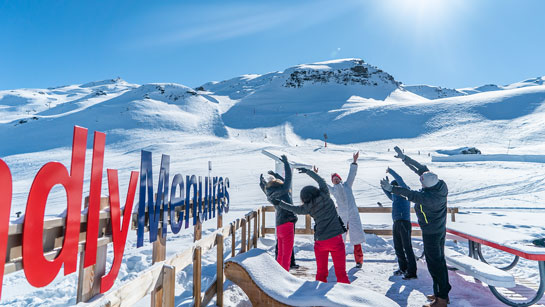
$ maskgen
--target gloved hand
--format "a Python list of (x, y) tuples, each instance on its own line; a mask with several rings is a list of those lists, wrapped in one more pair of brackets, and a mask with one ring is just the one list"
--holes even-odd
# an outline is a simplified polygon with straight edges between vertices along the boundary
[(286, 155), (282, 155), (281, 157), (281, 161), (284, 163), (288, 163), (288, 159)]
[(309, 170), (305, 168), (298, 168), (296, 169), (300, 172), (298, 173), (307, 173)]
[(396, 151), (397, 155), (394, 157), (404, 160), (405, 156), (402, 151), (398, 146), (395, 146), (394, 149)]
[(274, 176), (275, 174), (275, 172), (271, 170), (270, 171), (269, 169), (268, 174)]
[(385, 178), (380, 181), (380, 183), (381, 187), (385, 190), (389, 192), (391, 192), (393, 187), (390, 183), (388, 177)]
[(264, 182), (265, 181), (264, 178), (263, 174), (260, 174), (260, 182)]

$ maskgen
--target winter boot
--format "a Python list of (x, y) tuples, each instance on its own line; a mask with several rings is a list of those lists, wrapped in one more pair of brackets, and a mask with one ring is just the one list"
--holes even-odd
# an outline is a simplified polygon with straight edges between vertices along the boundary
[(404, 280), (408, 280), (417, 279), (417, 275), (415, 274), (413, 274), (405, 273), (403, 277), (401, 278)]
[[(429, 301), (434, 302), (436, 299), (435, 295), (431, 294), (433, 295), (428, 295), (426, 296)], [(447, 304), (450, 304), (450, 300), (448, 297), (447, 302)]]
[(361, 269), (362, 267), (362, 263), (356, 263), (355, 269), (356, 268)]
[(400, 269), (399, 269), (395, 271), (394, 271), (393, 275), (395, 276), (399, 276), (407, 274), (406, 273), (406, 272)]

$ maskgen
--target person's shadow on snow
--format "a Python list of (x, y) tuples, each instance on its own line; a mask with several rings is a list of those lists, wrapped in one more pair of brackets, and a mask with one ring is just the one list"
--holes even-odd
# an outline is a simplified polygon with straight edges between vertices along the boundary
[(409, 297), (412, 291), (418, 289), (418, 280), (403, 280), (401, 276), (391, 276), (388, 280), (393, 282), (393, 283), (388, 290), (385, 295), (387, 297), (393, 300), (401, 306), (407, 306)]
[[(350, 283), (354, 282), (354, 281), (359, 278), (354, 274), (362, 269), (355, 268), (355, 267), (347, 271), (347, 273)], [(328, 275), (328, 279), (327, 277), (328, 282), (337, 282), (336, 276), (335, 273), (334, 266), (332, 266), (329, 268)]]

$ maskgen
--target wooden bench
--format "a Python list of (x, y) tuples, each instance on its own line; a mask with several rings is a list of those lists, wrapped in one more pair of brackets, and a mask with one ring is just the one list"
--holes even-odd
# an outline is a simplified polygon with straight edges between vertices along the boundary
[(239, 286), (249, 298), (253, 306), (374, 306), (386, 307), (399, 305), (383, 295), (367, 289), (352, 285), (339, 283), (325, 283), (317, 281), (310, 281), (295, 277), (281, 267), (264, 249), (253, 249), (227, 260), (224, 271), (227, 278)]
[(514, 276), (505, 271), (499, 269), (483, 262), (452, 250), (448, 248), (445, 248), (445, 257), (447, 264), (458, 269), (468, 275), (472, 276), (488, 285), (497, 287), (512, 288), (516, 286), (516, 284)]

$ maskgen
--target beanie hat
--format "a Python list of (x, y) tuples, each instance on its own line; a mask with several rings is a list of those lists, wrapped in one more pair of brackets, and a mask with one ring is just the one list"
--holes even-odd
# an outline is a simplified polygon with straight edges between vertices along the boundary
[(420, 176), (420, 180), (424, 188), (429, 187), (427, 188), (435, 186), (439, 181), (438, 176), (435, 174), (431, 172), (425, 172)]
[(342, 179), (338, 173), (334, 173), (331, 175), (331, 179), (332, 181), (334, 177), (338, 177), (340, 181), (341, 180), (342, 182)]
[(305, 203), (308, 203), (313, 199), (320, 195), (320, 190), (317, 188), (313, 186), (305, 186), (301, 191), (300, 193), (300, 197), (304, 204)]

